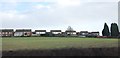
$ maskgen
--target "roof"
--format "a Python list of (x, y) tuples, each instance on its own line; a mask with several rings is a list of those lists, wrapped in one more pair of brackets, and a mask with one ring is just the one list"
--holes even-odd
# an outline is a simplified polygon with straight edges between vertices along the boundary
[(15, 33), (16, 32), (31, 32), (31, 29), (16, 29)]
[(14, 30), (12, 29), (0, 29), (0, 32), (14, 32)]
[(93, 33), (100, 33), (98, 32), (90, 32)]
[(35, 30), (35, 32), (46, 32), (46, 30)]
[(88, 31), (80, 31), (80, 33), (88, 33)]
[(50, 32), (61, 32), (61, 30), (50, 30)]
[(67, 32), (77, 32), (75, 31), (64, 31)]

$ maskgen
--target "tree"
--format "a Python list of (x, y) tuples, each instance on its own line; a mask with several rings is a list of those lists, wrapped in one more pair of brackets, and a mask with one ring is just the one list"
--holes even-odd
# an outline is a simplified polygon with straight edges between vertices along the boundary
[(119, 35), (119, 31), (117, 23), (112, 23), (111, 26), (111, 36), (113, 37), (117, 37)]
[(72, 27), (70, 26), (69, 25), (66, 31), (74, 31)]
[(72, 27), (70, 26), (69, 25), (66, 31), (67, 32), (71, 35), (72, 33), (73, 35), (73, 31), (74, 31)]
[(105, 30), (103, 28), (102, 33), (102, 35), (105, 36)]
[(110, 36), (109, 28), (106, 22), (104, 25), (104, 29), (102, 31), (102, 35), (105, 36)]

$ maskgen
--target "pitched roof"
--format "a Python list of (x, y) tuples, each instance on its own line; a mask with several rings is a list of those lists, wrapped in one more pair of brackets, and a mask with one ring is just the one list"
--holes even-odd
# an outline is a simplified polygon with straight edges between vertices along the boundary
[(80, 33), (88, 33), (88, 31), (80, 31)]
[(50, 32), (61, 32), (61, 30), (50, 30)]
[(46, 30), (35, 30), (35, 32), (46, 32)]
[(12, 29), (0, 29), (0, 32), (14, 32), (14, 30)]
[(65, 31), (66, 32), (77, 32), (75, 31), (67, 31), (69, 30)]
[(16, 29), (15, 33), (16, 32), (31, 32), (31, 29)]
[(90, 32), (93, 33), (100, 33), (98, 32)]

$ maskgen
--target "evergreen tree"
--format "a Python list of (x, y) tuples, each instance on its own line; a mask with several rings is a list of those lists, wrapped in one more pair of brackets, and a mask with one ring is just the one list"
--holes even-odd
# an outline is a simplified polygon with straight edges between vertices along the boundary
[(102, 33), (102, 35), (105, 36), (105, 33), (103, 32), (105, 32), (103, 28)]
[(113, 37), (117, 37), (119, 35), (119, 31), (118, 26), (116, 23), (112, 23), (111, 26), (111, 36)]
[(110, 36), (109, 28), (106, 22), (104, 25), (104, 29), (102, 31), (102, 35), (105, 36)]

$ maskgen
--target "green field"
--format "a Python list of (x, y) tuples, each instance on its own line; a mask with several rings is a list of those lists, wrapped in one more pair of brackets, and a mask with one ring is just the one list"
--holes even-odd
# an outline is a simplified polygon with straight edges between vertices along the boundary
[(3, 51), (6, 50), (4, 51), (11, 50), (17, 50), (32, 49), (54, 49), (59, 48), (57, 49), (62, 48), (103, 48), (108, 47), (106, 48), (113, 47), (118, 47), (118, 39), (114, 39), (100, 38), (86, 38), (72, 37), (4, 37), (6, 38), (2, 38), (2, 47)]

